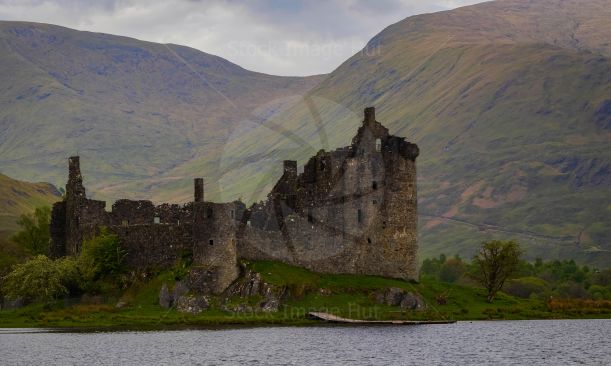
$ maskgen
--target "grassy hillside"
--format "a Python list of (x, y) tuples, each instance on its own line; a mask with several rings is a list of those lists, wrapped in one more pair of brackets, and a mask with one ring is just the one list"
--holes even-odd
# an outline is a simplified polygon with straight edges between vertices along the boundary
[(18, 230), (17, 220), (21, 214), (34, 212), (37, 207), (46, 206), (50, 206), (55, 202), (61, 200), (61, 194), (54, 186), (48, 183), (31, 183), (12, 179), (0, 173), (0, 240), (7, 237), (12, 233)]
[[(126, 196), (152, 197), (158, 199), (188, 200), (193, 177), (206, 175), (215, 168), (208, 163), (217, 160), (225, 141), (237, 124), (258, 109), (263, 113), (271, 113), (292, 101), (291, 96), (300, 95), (318, 82), (322, 77), (280, 77), (251, 72), (220, 58), (183, 46), (150, 43), (128, 38), (73, 30), (52, 25), (17, 22), (0, 22), (0, 166), (7, 175), (30, 181), (48, 181), (57, 185), (65, 183), (67, 156), (81, 154), (87, 186), (96, 197), (115, 199)], [(174, 168), (203, 157), (205, 161), (183, 175), (174, 174)]]
[(611, 263), (611, 98), (610, 1), (516, 1), (491, 2), (446, 12), (412, 17), (391, 26), (373, 38), (364, 50), (350, 58), (309, 93), (311, 103), (301, 103), (271, 119), (303, 140), (261, 126), (235, 136), (225, 160), (229, 162), (223, 181), (227, 192), (254, 192), (254, 201), (269, 189), (270, 177), (277, 177), (279, 167), (263, 169), (279, 156), (293, 157), (303, 163), (310, 154), (321, 148), (329, 149), (347, 144), (360, 121), (363, 106), (376, 105), (378, 118), (393, 132), (419, 144), (421, 151), (418, 164), (421, 257), (429, 257), (444, 252), (471, 256), (481, 241), (497, 237), (518, 239), (526, 247), (528, 258), (570, 258), (604, 267)]

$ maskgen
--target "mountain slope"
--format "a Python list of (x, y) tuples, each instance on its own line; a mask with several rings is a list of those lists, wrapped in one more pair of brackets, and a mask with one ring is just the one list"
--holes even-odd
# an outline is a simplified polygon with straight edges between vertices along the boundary
[[(268, 114), (288, 103), (286, 96), (301, 94), (317, 83), (322, 77), (277, 77), (248, 71), (221, 58), (181, 46), (150, 43), (123, 37), (77, 31), (51, 25), (16, 22), (0, 22), (0, 166), (5, 173), (26, 180), (43, 180), (63, 185), (67, 155), (81, 154), (88, 187), (99, 197), (117, 198), (123, 196), (151, 196), (151, 188), (174, 182), (185, 188), (191, 184), (191, 177), (203, 175), (205, 171), (193, 171), (182, 177), (165, 174), (175, 167), (196, 158), (205, 157), (206, 161), (214, 161), (222, 144), (237, 123), (250, 115), (253, 109), (264, 105)], [(175, 199), (187, 199), (190, 195), (184, 195)]]
[(10, 266), (23, 260), (28, 254), (23, 247), (9, 240), (10, 236), (20, 229), (17, 223), (20, 215), (33, 213), (37, 207), (46, 206), (50, 206), (55, 202), (61, 200), (61, 194), (53, 185), (46, 183), (32, 183), (15, 180), (0, 173), (0, 276), (6, 274)]
[(65, 156), (79, 152), (88, 192), (99, 198), (139, 197), (183, 201), (191, 198), (193, 175), (206, 177), (206, 199), (227, 200), (241, 197), (249, 203), (263, 198), (280, 174), (282, 159), (304, 160), (319, 150), (348, 145), (359, 124), (363, 107), (376, 106), (378, 119), (394, 133), (419, 144), (419, 197), (421, 257), (444, 253), (471, 256), (481, 241), (490, 238), (516, 238), (526, 247), (528, 257), (569, 258), (605, 267), (611, 263), (611, 45), (611, 0), (510, 0), (484, 3), (451, 11), (412, 17), (384, 29), (366, 47), (325, 78), (284, 78), (252, 73), (213, 56), (180, 46), (168, 46), (38, 24), (10, 23), (1, 24), (0, 163), (3, 171), (21, 179), (65, 182)]
[(61, 194), (53, 185), (46, 183), (32, 183), (15, 180), (0, 173), (0, 239), (7, 237), (18, 229), (17, 221), (20, 215), (26, 213), (32, 213), (37, 207), (46, 206), (50, 206), (55, 202), (61, 200)]
[[(302, 137), (306, 143), (298, 143), (266, 128), (254, 128), (248, 133), (235, 136), (232, 151), (234, 160), (249, 163), (225, 173), (228, 190), (243, 177), (261, 171), (254, 158), (264, 156), (263, 163), (270, 163), (277, 152), (302, 160), (312, 151), (346, 145), (360, 118), (362, 106), (376, 105), (378, 120), (389, 126), (392, 133), (406, 136), (420, 145), (419, 170), (419, 198), (421, 255), (426, 257), (442, 253), (471, 256), (481, 241), (491, 238), (515, 238), (524, 244), (528, 257), (569, 258), (602, 266), (611, 264), (611, 62), (611, 22), (611, 1), (513, 0), (491, 2), (446, 12), (412, 17), (391, 26), (372, 39), (364, 50), (350, 58), (310, 92), (311, 103), (301, 103), (272, 119)], [(266, 176), (259, 173), (260, 180), (234, 190), (266, 192)], [(262, 146), (248, 142), (267, 140), (270, 145)]]

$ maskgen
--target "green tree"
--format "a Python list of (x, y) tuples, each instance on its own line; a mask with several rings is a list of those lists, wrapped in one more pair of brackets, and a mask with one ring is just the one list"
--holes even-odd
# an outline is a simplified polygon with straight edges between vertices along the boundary
[(69, 294), (69, 288), (78, 276), (76, 261), (72, 258), (65, 258), (60, 260), (54, 261), (43, 255), (39, 255), (21, 264), (15, 265), (14, 270), (2, 278), (2, 289), (5, 296), (10, 299), (16, 299), (21, 298), (27, 302), (48, 302)]
[(22, 214), (17, 222), (23, 229), (11, 237), (11, 240), (25, 248), (31, 255), (47, 255), (49, 251), (49, 247), (50, 237), (49, 228), (51, 213), (51, 209), (47, 206), (36, 208), (34, 214)]
[(487, 300), (490, 304), (494, 299), (496, 295), (502, 288), (506, 280), (518, 270), (520, 262), (521, 250), (519, 244), (514, 241), (494, 241), (484, 242), (478, 254), (474, 256), (472, 264), (473, 268), (472, 277), (487, 289)]
[(420, 269), (420, 274), (437, 278), (441, 269), (442, 265), (446, 262), (446, 256), (442, 253), (438, 258), (428, 259), (424, 260)]
[(456, 282), (460, 278), (461, 278), (465, 271), (465, 265), (459, 257), (455, 257), (447, 260), (443, 264), (439, 272), (439, 279), (444, 282), (452, 283)]
[(593, 278), (594, 284), (602, 286), (611, 286), (611, 268), (610, 268), (600, 271), (596, 271), (593, 276)]
[(547, 290), (548, 284), (542, 279), (535, 277), (522, 277), (519, 278), (508, 280), (505, 286), (504, 292), (514, 296), (525, 298), (529, 298), (531, 295), (536, 294), (534, 295), (540, 294)]

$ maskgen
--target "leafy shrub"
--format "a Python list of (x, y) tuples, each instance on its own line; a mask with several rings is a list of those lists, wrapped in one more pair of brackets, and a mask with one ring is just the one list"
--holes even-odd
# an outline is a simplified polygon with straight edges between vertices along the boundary
[(181, 253), (181, 257), (174, 266), (171, 271), (174, 278), (177, 281), (184, 280), (182, 279), (186, 278), (190, 270), (193, 260), (192, 251), (186, 251)]
[(21, 298), (27, 302), (48, 302), (68, 294), (71, 287), (78, 283), (78, 273), (75, 260), (71, 258), (65, 258), (60, 260), (54, 261), (43, 255), (38, 255), (32, 259), (21, 264), (16, 265), (13, 270), (7, 275), (3, 277), (2, 286), (3, 292), (6, 297), (10, 299), (16, 299)]
[(126, 253), (120, 246), (117, 236), (109, 233), (103, 228), (101, 234), (89, 240), (84, 241), (79, 260), (78, 266), (85, 282), (83, 287), (88, 288), (95, 282), (103, 278), (116, 278), (124, 272), (124, 268), (123, 261)]
[(541, 293), (545, 291), (547, 287), (547, 283), (543, 280), (539, 278), (535, 277), (525, 277), (509, 280), (508, 280), (504, 287), (504, 292), (514, 296), (525, 298), (529, 298), (533, 294), (537, 294)]
[(589, 294), (584, 287), (583, 284), (572, 281), (568, 281), (560, 284), (557, 288), (555, 292), (558, 297), (566, 299), (585, 299), (589, 298)]
[(69, 294), (77, 293), (81, 291), (81, 287), (82, 277), (80, 271), (78, 267), (78, 262), (76, 258), (70, 257), (63, 257), (65, 258), (55, 259), (54, 264), (61, 275), (62, 283), (67, 289)]
[(611, 300), (611, 287), (606, 287), (599, 285), (592, 285), (588, 288), (588, 292), (591, 298), (595, 300)]

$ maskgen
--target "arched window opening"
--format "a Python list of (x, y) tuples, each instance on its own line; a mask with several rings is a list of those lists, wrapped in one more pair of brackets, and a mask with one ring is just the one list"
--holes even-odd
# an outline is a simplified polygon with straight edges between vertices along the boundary
[(378, 189), (378, 185), (377, 181), (373, 181), (372, 184), (372, 188), (373, 190), (377, 190)]
[(357, 217), (358, 223), (362, 223), (363, 221), (363, 213), (361, 209), (358, 209), (357, 213)]
[(382, 145), (381, 141), (382, 140), (378, 138), (378, 140), (377, 138), (375, 142), (376, 150), (377, 152), (381, 152)]
[(214, 240), (212, 239), (209, 240), (209, 245), (212, 245), (210, 246), (214, 245)]

